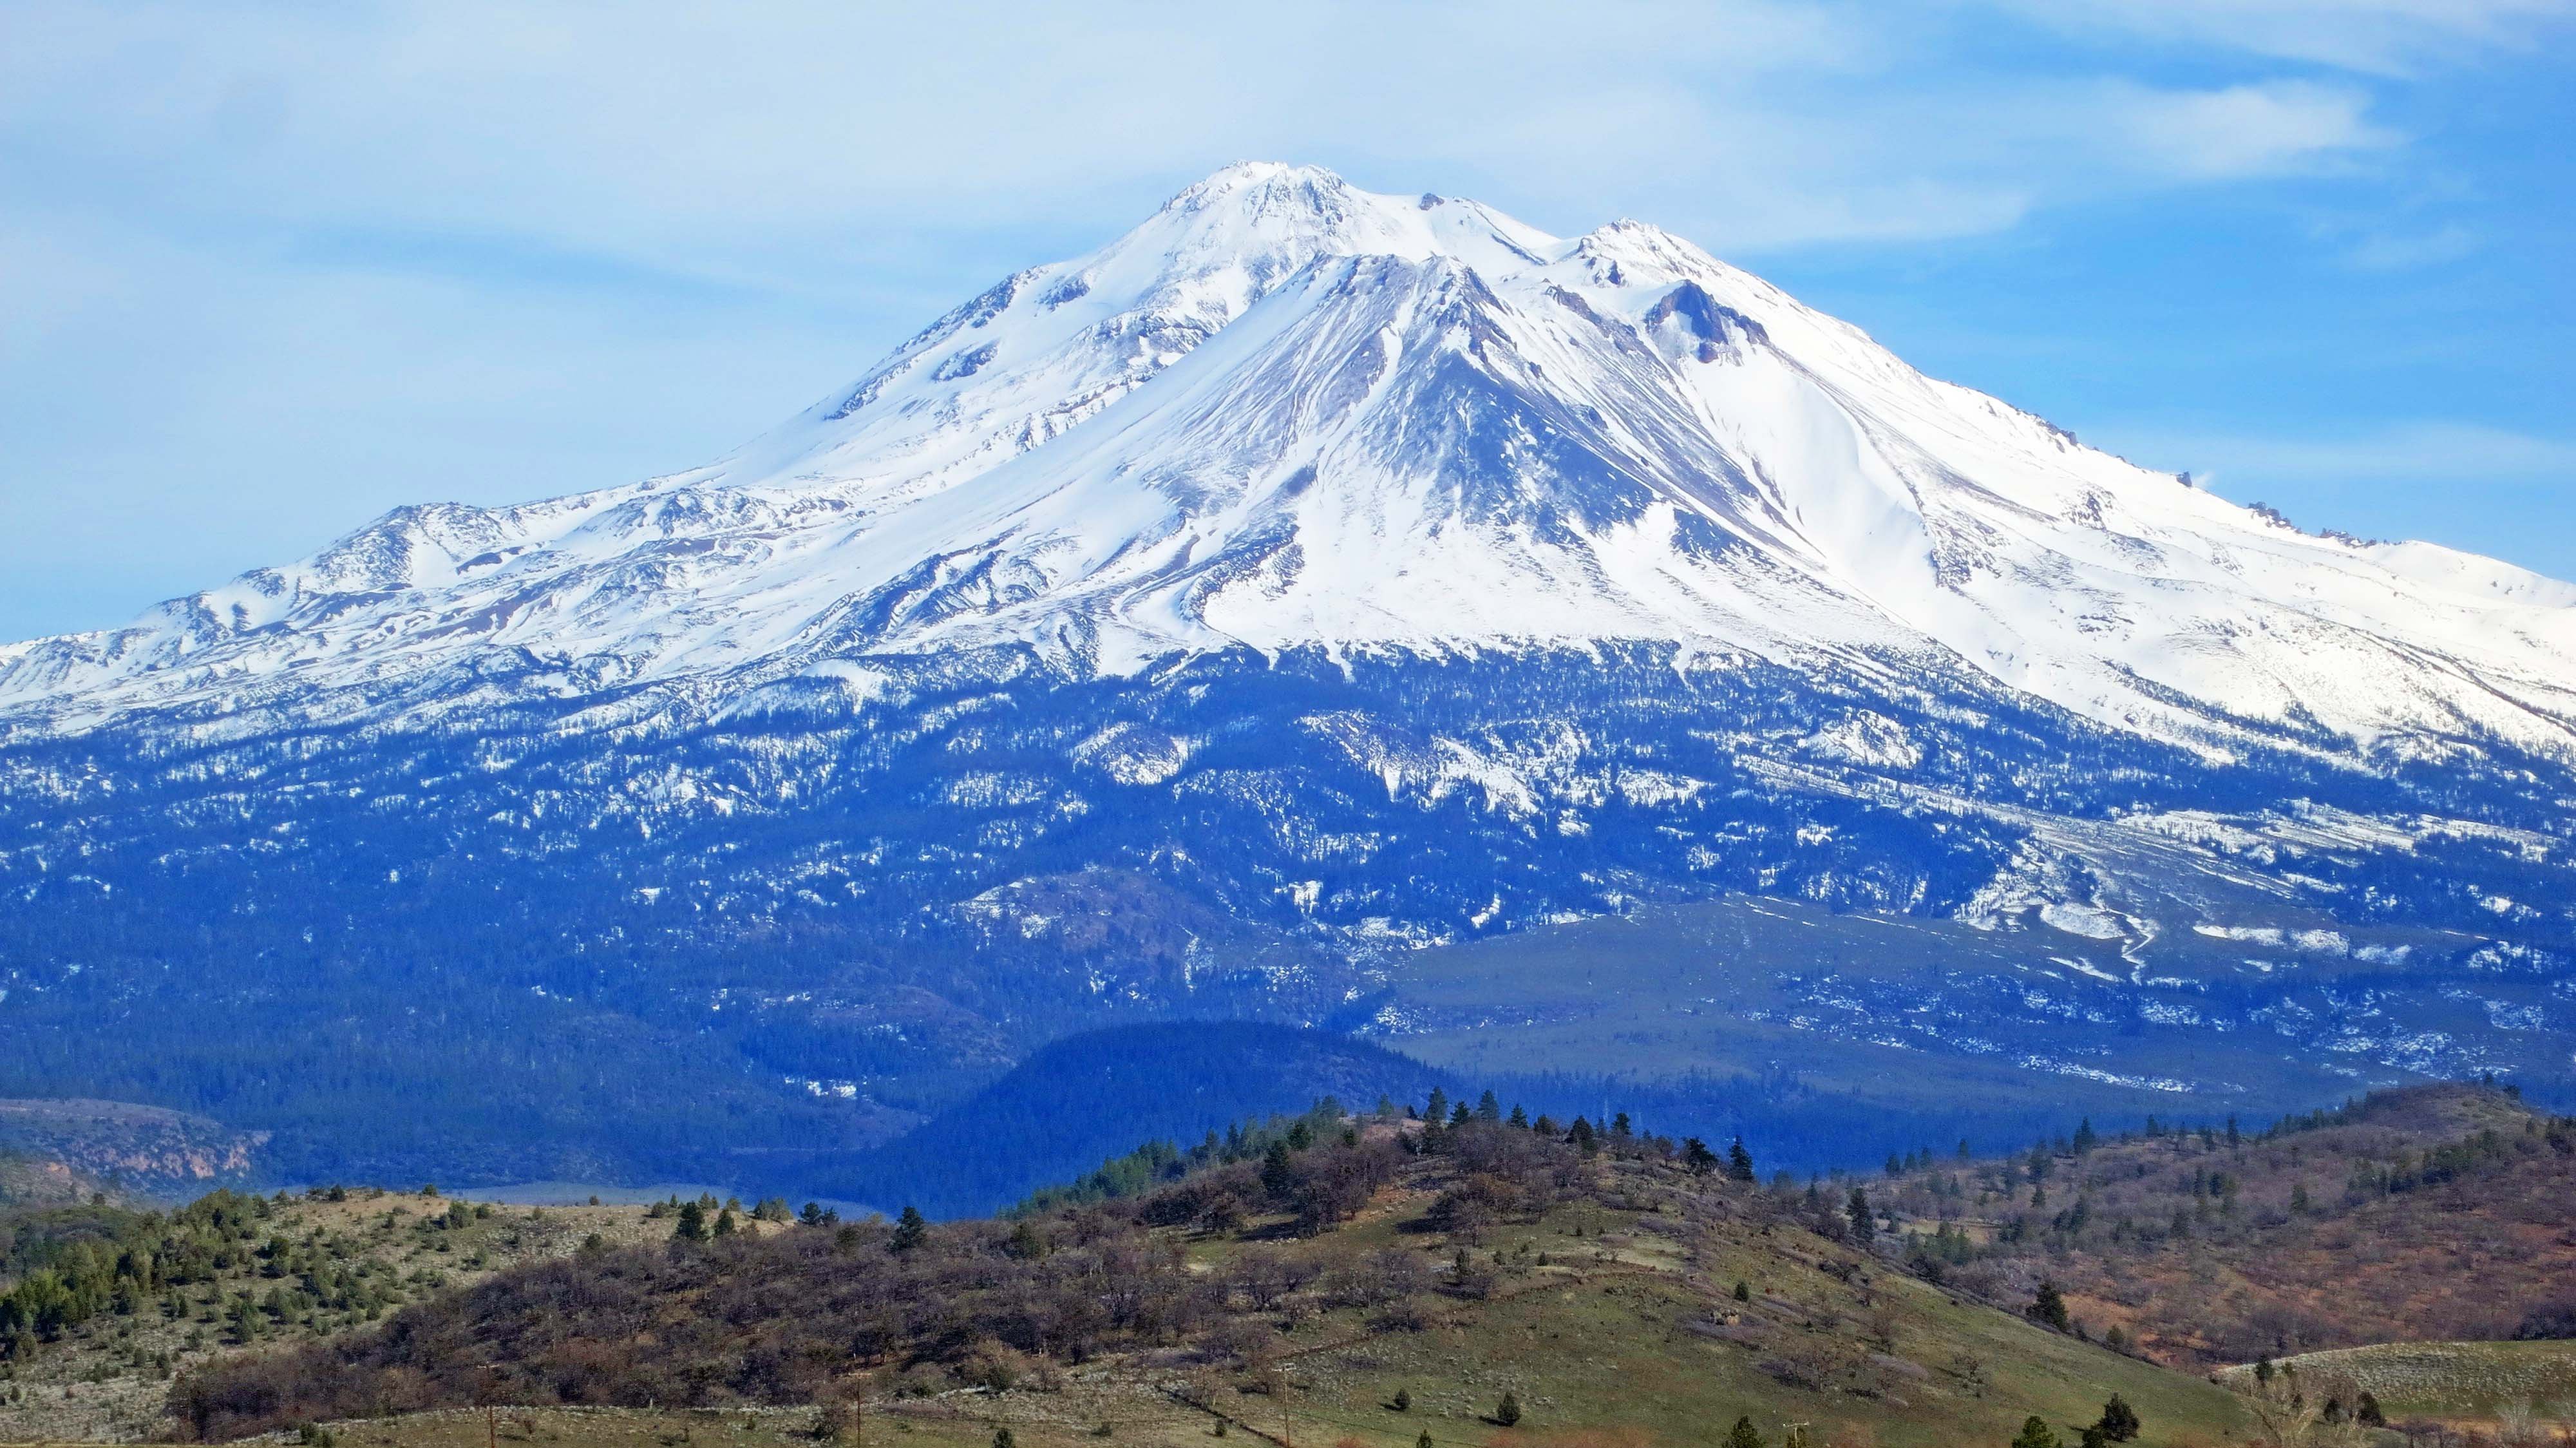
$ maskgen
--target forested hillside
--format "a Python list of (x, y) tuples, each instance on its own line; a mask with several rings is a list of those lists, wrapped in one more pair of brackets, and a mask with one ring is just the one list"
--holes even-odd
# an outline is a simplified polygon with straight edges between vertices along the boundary
[(2576, 1122), (2532, 1110), (2508, 1089), (2443, 1084), (2372, 1094), (2343, 1107), (2256, 1125), (2231, 1119), (2109, 1137), (2085, 1129), (2011, 1157), (1965, 1160), (1927, 1148), (1892, 1160), (1883, 1179), (1857, 1183), (1927, 1271), (1991, 1294), (2026, 1298), (2041, 1278), (2055, 1281), (2073, 1318), (2093, 1333), (2177, 1366), (2228, 1363), (2378, 1342), (2576, 1334)]
[(1769, 1443), (1788, 1422), (1818, 1445), (2005, 1443), (2035, 1415), (2071, 1440), (2120, 1397), (2152, 1444), (2207, 1442), (2240, 1429), (2236, 1400), (2217, 1388), (1932, 1287), (1867, 1251), (1817, 1234), (1826, 1219), (1753, 1183), (1719, 1148), (1584, 1123), (1509, 1118), (1497, 1099), (1469, 1108), (1434, 1099), (1437, 1112), (1308, 1116), (1234, 1140), (1208, 1160), (1116, 1196), (1083, 1191), (1000, 1220), (828, 1222), (580, 1253), (402, 1310), (377, 1332), (211, 1364), (179, 1382), (170, 1400), (183, 1431), (202, 1438), (488, 1402), (649, 1410), (817, 1405), (828, 1436), (858, 1413), (932, 1441), (1037, 1444), (1103, 1437), (1174, 1445), (1238, 1431), (1286, 1442), (1475, 1443), (1505, 1428), (1540, 1438), (1608, 1433), (1612, 1442), (1711, 1441), (1735, 1425)]

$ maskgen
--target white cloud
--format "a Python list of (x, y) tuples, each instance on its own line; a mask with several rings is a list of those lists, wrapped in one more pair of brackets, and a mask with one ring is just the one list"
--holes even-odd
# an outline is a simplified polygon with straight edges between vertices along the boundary
[(2414, 73), (2432, 64), (2457, 63), (2489, 49), (2528, 49), (2567, 29), (2576, 12), (2567, 0), (2003, 0), (2004, 9), (2068, 30), (2129, 35), (2171, 43), (2229, 48), (2262, 56), (2319, 63), (2360, 72), (2393, 75)]
[(1938, 13), (1783, 5), (1764, 0), (1607, 6), (1581, 15), (1523, 3), (1194, 8), (703, 6), (635, 4), (609, 13), (451, 3), (376, 10), (211, 5), (107, 7), (21, 4), (0, 67), (0, 133), (45, 162), (38, 180), (124, 206), (145, 197), (159, 218), (509, 234), (570, 250), (766, 284), (809, 285), (816, 253), (850, 255), (870, 231), (929, 218), (963, 232), (1051, 216), (1123, 215), (1221, 163), (1252, 154), (1324, 162), (1391, 186), (1430, 184), (1544, 212), (1539, 222), (1588, 227), (1609, 209), (1650, 210), (1722, 247), (1972, 233), (2013, 225), (2033, 207), (2124, 189), (2274, 172), (2320, 154), (2387, 143), (2357, 92), (2302, 85), (2147, 86), (1925, 64), (1951, 43)]
[(2123, 452), (2188, 468), (2198, 477), (2234, 495), (2247, 486), (2273, 482), (2318, 485), (2406, 483), (2493, 485), (2576, 484), (2576, 441), (2474, 423), (2418, 419), (2335, 437), (2286, 437), (2236, 434), (2132, 433), (2120, 439)]
[(2363, 237), (2343, 255), (2347, 265), (2364, 272), (2395, 272), (2442, 264), (2471, 255), (2482, 243), (2476, 232), (2458, 223), (2448, 223), (2421, 234), (2376, 233)]
[(2402, 139), (2394, 132), (2368, 121), (2369, 97), (2357, 89), (2304, 82), (2274, 82), (2203, 91), (2161, 92), (2121, 86), (2119, 111), (2138, 140), (2141, 154), (2178, 177), (2207, 180), (2268, 176), (2303, 169), (2337, 156), (2392, 147)]

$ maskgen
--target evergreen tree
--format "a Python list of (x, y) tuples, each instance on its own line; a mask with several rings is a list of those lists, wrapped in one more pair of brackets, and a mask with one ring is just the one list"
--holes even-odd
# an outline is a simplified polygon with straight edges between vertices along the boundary
[(2380, 1404), (2372, 1392), (2365, 1390), (2360, 1393), (2355, 1420), (2364, 1427), (2384, 1428), (2388, 1425)]
[(2105, 1404), (2098, 1423), (2103, 1433), (2111, 1442), (2125, 1443), (2135, 1439), (2143, 1426), (2136, 1412), (2119, 1395), (2115, 1394)]
[(1471, 1108), (1462, 1100), (1453, 1107), (1450, 1123), (1452, 1127), (1464, 1127), (1474, 1118)]
[(1260, 1179), (1264, 1190), (1274, 1202), (1284, 1203), (1293, 1196), (1296, 1184), (1296, 1178), (1287, 1143), (1281, 1140), (1274, 1140), (1266, 1153), (1261, 1170)]
[(1906, 1163), (1896, 1153), (1890, 1152), (1884, 1166), (1884, 1173), (1888, 1178), (1893, 1179), (1901, 1176), (1906, 1168)]
[(1766, 1448), (1765, 1441), (1748, 1416), (1740, 1416), (1724, 1440), (1724, 1448)]
[(992, 1448), (1015, 1448), (1015, 1440), (1011, 1430), (1007, 1427), (996, 1428), (992, 1441)]
[(1445, 1120), (1449, 1110), (1449, 1102), (1444, 1090), (1436, 1086), (1430, 1092), (1424, 1115), (1425, 1120), (1436, 1124)]
[(1495, 1414), (1495, 1422), (1506, 1428), (1514, 1426), (1520, 1421), (1522, 1414), (1521, 1405), (1515, 1394), (1507, 1390), (1500, 1399)]
[(1719, 1158), (1701, 1139), (1694, 1136), (1684, 1139), (1684, 1164), (1695, 1175), (1708, 1175), (1719, 1165)]
[(1424, 1429), (1417, 1438), (1415, 1448), (1435, 1448), (1435, 1442), (1428, 1430)]
[(730, 1206), (720, 1211), (712, 1227), (710, 1234), (712, 1238), (720, 1239), (732, 1236), (737, 1232), (738, 1226), (734, 1211)]
[(1846, 1214), (1855, 1237), (1864, 1247), (1873, 1241), (1875, 1234), (1875, 1225), (1871, 1208), (1862, 1187), (1854, 1186), (1851, 1190), (1846, 1207)]
[(1411, 1400), (1409, 1389), (1400, 1387), (1393, 1396), (1390, 1405), (1395, 1412), (1408, 1412), (1411, 1406)]
[(2232, 1114), (2227, 1119), (2225, 1130), (2226, 1143), (2231, 1150), (2241, 1146), (2242, 1140), (2237, 1117)]
[(2071, 1325), (2069, 1313), (2060, 1290), (2052, 1280), (2044, 1279), (2039, 1285), (2032, 1303), (2026, 1310), (2027, 1315), (2033, 1320), (2061, 1332), (2068, 1331)]
[(700, 1241), (706, 1239), (707, 1227), (704, 1209), (693, 1200), (680, 1206), (674, 1237), (679, 1240)]
[(1511, 1108), (1507, 1118), (1508, 1124), (1514, 1127), (1526, 1129), (1530, 1124), (1529, 1119), (1523, 1107), (1516, 1102)]
[(1751, 1299), (1749, 1284), (1745, 1279), (1739, 1279), (1734, 1285), (1732, 1296), (1735, 1301), (1742, 1303), (1749, 1303)]
[(2098, 1145), (2099, 1138), (2087, 1115), (2080, 1122), (2071, 1144), (2074, 1152), (2079, 1155), (2088, 1153)]
[(1733, 1140), (1728, 1153), (1728, 1174), (1731, 1179), (1746, 1183), (1754, 1182), (1756, 1174), (1754, 1161), (1739, 1133)]
[(1475, 1113), (1477, 1118), (1488, 1123), (1499, 1123), (1502, 1119), (1502, 1111), (1498, 1098), (1492, 1090), (1488, 1089), (1481, 1094)]
[(1585, 1118), (1577, 1116), (1569, 1133), (1569, 1139), (1584, 1156), (1591, 1156), (1597, 1152), (1598, 1144), (1594, 1129)]
[(2060, 1448), (2059, 1439), (2044, 1420), (2037, 1416), (2029, 1416), (2019, 1434), (2012, 1441), (2010, 1448)]
[(2305, 1182), (2294, 1184), (2289, 1203), (2289, 1209), (2293, 1214), (2304, 1215), (2311, 1210), (2311, 1201)]
[(916, 1207), (908, 1204), (903, 1208), (889, 1243), (890, 1250), (900, 1253), (910, 1251), (922, 1245), (927, 1236), (927, 1221)]
[(1623, 1111), (1615, 1114), (1612, 1122), (1611, 1133), (1614, 1138), (1626, 1139), (1634, 1134), (1628, 1113)]

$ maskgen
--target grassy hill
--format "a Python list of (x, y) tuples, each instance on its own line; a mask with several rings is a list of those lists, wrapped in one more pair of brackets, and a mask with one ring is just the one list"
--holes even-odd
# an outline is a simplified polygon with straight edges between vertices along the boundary
[[(2375, 1397), (2388, 1421), (2428, 1420), (2454, 1426), (2494, 1426), (2520, 1419), (2576, 1420), (2576, 1341), (2394, 1343), (2310, 1353), (2279, 1360), (2303, 1378), (2347, 1382)], [(2221, 1380), (2233, 1384), (2252, 1375), (2250, 1366), (2226, 1369)]]
[(668, 1233), (641, 1208), (505, 1208), (428, 1195), (365, 1190), (261, 1198), (222, 1190), (168, 1214), (107, 1203), (14, 1213), (0, 1220), (0, 1347), (0, 1441), (131, 1439), (158, 1431), (173, 1377), (211, 1361), (363, 1331), (405, 1306), (528, 1261), (573, 1252), (592, 1236), (629, 1244)]
[(2194, 1368), (2395, 1340), (2498, 1339), (2540, 1330), (2576, 1296), (2576, 1122), (2532, 1112), (2508, 1090), (2447, 1084), (2372, 1094), (2337, 1110), (2292, 1117), (2258, 1131), (2233, 1121), (2088, 1143), (2060, 1139), (2011, 1157), (1963, 1161), (1925, 1149), (1865, 1187), (1898, 1230), (1926, 1237), (1923, 1247), (1958, 1284), (2005, 1300), (2026, 1300), (2043, 1276), (2060, 1285), (2074, 1316), (2098, 1334), (2116, 1330), (2152, 1358)]
[(830, 1430), (861, 1404), (871, 1433), (910, 1442), (990, 1445), (1001, 1427), (1023, 1448), (1101, 1439), (1178, 1445), (1224, 1434), (1307, 1445), (1710, 1442), (1743, 1416), (1772, 1444), (1794, 1423), (1818, 1446), (2004, 1444), (2036, 1413), (2070, 1437), (2116, 1392), (2140, 1411), (2148, 1445), (2209, 1443), (2243, 1430), (2235, 1397), (2208, 1382), (2096, 1347), (1908, 1276), (1885, 1257), (1824, 1235), (1801, 1201), (1690, 1168), (1673, 1143), (1618, 1136), (1591, 1154), (1547, 1132), (1486, 1120), (1440, 1130), (1374, 1117), (1264, 1141), (1140, 1194), (996, 1219), (901, 1228), (881, 1222), (797, 1226), (714, 1241), (644, 1243), (526, 1264), (394, 1314), (381, 1329), (208, 1363), (181, 1378), (170, 1399), (185, 1433), (223, 1439), (318, 1420), (365, 1442), (431, 1448), (483, 1426), (453, 1410), (512, 1402), (511, 1432), (534, 1441), (752, 1444), (815, 1424), (775, 1410), (807, 1408)]

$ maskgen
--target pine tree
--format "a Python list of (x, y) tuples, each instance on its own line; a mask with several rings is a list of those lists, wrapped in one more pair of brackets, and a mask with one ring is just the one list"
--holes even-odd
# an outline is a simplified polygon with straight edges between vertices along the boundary
[(681, 1205), (674, 1236), (678, 1240), (697, 1241), (704, 1240), (707, 1234), (707, 1228), (704, 1209), (694, 1201)]
[(2009, 1448), (2060, 1448), (2059, 1439), (2044, 1420), (2037, 1416), (2029, 1416), (2017, 1437), (2013, 1440)]
[(1475, 1114), (1478, 1119), (1490, 1123), (1499, 1122), (1502, 1118), (1502, 1111), (1498, 1098), (1491, 1089), (1482, 1092)]
[(1756, 1179), (1755, 1164), (1739, 1133), (1733, 1140), (1728, 1153), (1728, 1176), (1738, 1182), (1751, 1183)]
[(1274, 1202), (1285, 1202), (1294, 1194), (1296, 1178), (1287, 1143), (1281, 1140), (1273, 1140), (1265, 1156), (1260, 1175), (1264, 1190)]
[(1529, 1119), (1524, 1108), (1516, 1102), (1511, 1108), (1507, 1118), (1508, 1124), (1517, 1128), (1527, 1129), (1530, 1124)]
[(1568, 1137), (1583, 1155), (1590, 1156), (1597, 1152), (1598, 1144), (1594, 1129), (1585, 1118), (1579, 1116), (1575, 1119)]
[(2082, 1118), (2072, 1141), (2072, 1148), (2077, 1155), (2087, 1154), (2098, 1145), (2099, 1138), (2092, 1125), (2088, 1116)]
[(1873, 1241), (1875, 1234), (1875, 1225), (1872, 1211), (1863, 1189), (1855, 1185), (1851, 1190), (1846, 1207), (1846, 1213), (1853, 1235), (1864, 1247)]
[(1884, 1175), (1892, 1179), (1902, 1176), (1906, 1168), (1906, 1163), (1896, 1153), (1890, 1152), (1884, 1167)]
[(2060, 1290), (2053, 1281), (2044, 1279), (2039, 1285), (2032, 1303), (2025, 1311), (2031, 1319), (2061, 1332), (2068, 1331), (2072, 1322)]
[(996, 1428), (992, 1441), (992, 1448), (1015, 1448), (1015, 1441), (1011, 1430), (1007, 1427)]
[(2106, 1437), (2113, 1442), (2124, 1443), (2135, 1439), (2143, 1427), (2137, 1413), (2119, 1395), (2114, 1394), (2104, 1405), (2099, 1425)]
[(1428, 1430), (1424, 1429), (1417, 1438), (1415, 1448), (1435, 1448), (1435, 1442)]
[(1500, 1425), (1508, 1428), (1516, 1425), (1521, 1420), (1522, 1410), (1519, 1401), (1514, 1393), (1507, 1390), (1500, 1399), (1495, 1414), (1495, 1421)]
[(1724, 1440), (1724, 1448), (1765, 1448), (1765, 1441), (1748, 1416), (1740, 1416)]
[(1615, 1138), (1628, 1138), (1634, 1133), (1628, 1113), (1623, 1111), (1615, 1114), (1612, 1122), (1611, 1133)]
[(1749, 1284), (1746, 1280), (1740, 1279), (1734, 1284), (1732, 1295), (1735, 1301), (1742, 1303), (1749, 1303), (1751, 1299)]
[(927, 1221), (916, 1207), (908, 1204), (903, 1208), (889, 1243), (890, 1250), (900, 1253), (910, 1251), (922, 1245), (927, 1236)]
[(1412, 1401), (1408, 1389), (1400, 1387), (1395, 1393), (1391, 1401), (1391, 1408), (1397, 1412), (1406, 1412), (1410, 1410)]
[(1449, 1102), (1444, 1090), (1435, 1086), (1430, 1093), (1424, 1115), (1424, 1120), (1437, 1124), (1445, 1120), (1449, 1110)]
[(1718, 1166), (1719, 1159), (1703, 1140), (1694, 1136), (1684, 1139), (1684, 1165), (1695, 1175), (1708, 1175)]
[(738, 1227), (733, 1209), (729, 1206), (720, 1211), (712, 1227), (710, 1234), (712, 1238), (721, 1239), (735, 1235)]
[(1449, 1125), (1456, 1127), (1464, 1127), (1474, 1118), (1471, 1108), (1462, 1100), (1453, 1107)]

